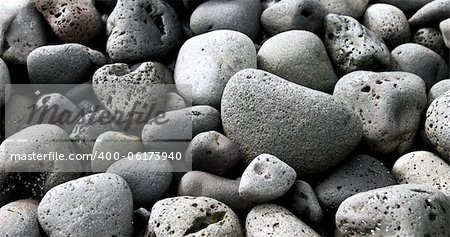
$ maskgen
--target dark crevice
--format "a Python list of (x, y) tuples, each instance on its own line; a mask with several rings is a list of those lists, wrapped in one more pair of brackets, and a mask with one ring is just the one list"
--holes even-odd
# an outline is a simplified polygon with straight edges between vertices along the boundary
[(186, 230), (183, 236), (198, 232), (206, 228), (210, 225), (219, 222), (223, 220), (225, 215), (225, 212), (215, 212), (213, 213), (206, 213), (206, 216), (198, 217), (194, 220), (190, 227)]

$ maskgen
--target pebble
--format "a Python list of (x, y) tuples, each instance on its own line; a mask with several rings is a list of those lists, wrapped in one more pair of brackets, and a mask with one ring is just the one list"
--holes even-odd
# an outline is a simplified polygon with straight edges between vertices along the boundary
[(440, 81), (433, 85), (433, 86), (428, 93), (428, 104), (431, 104), (434, 100), (448, 91), (450, 91), (450, 79), (446, 79), (441, 81)]
[(32, 0), (18, 0), (14, 1), (4, 1), (0, 2), (0, 11), (2, 14), (0, 17), (0, 41), (0, 56), (6, 61), (16, 64), (25, 64), (28, 56), (34, 49), (47, 44), (47, 37), (43, 20), (35, 8)]
[(232, 77), (226, 87), (222, 100), (222, 123), (225, 135), (239, 147), (242, 159), (248, 164), (259, 154), (266, 153), (274, 155), (296, 170), (299, 175), (306, 176), (319, 173), (334, 166), (348, 155), (358, 144), (362, 135), (362, 128), (360, 120), (356, 114), (339, 101), (327, 94), (303, 87), (261, 70), (248, 69), (239, 72)]
[(446, 92), (432, 102), (427, 111), (425, 125), (425, 129), (427, 136), (438, 152), (442, 158), (448, 162), (450, 159), (450, 122), (448, 118), (450, 115), (450, 92)]
[(243, 236), (241, 226), (235, 213), (227, 206), (221, 202), (211, 198), (205, 197), (199, 197), (181, 196), (179, 197), (169, 198), (158, 201), (152, 208), (149, 223), (149, 232), (153, 232), (155, 236), (165, 236), (169, 237), (174, 236), (203, 236), (207, 237), (220, 236), (228, 236), (239, 237)]
[(354, 18), (358, 18), (363, 15), (368, 5), (369, 1), (370, 0), (319, 0), (319, 2), (323, 4), (328, 12), (331, 13), (350, 16)]
[(425, 82), (428, 90), (437, 82), (449, 77), (449, 68), (445, 60), (432, 50), (424, 46), (418, 44), (412, 43), (406, 43), (408, 44), (403, 44), (393, 49), (391, 53), (393, 61), (393, 69), (395, 70), (413, 73), (421, 77)]
[(219, 109), (223, 90), (229, 79), (237, 72), (246, 68), (256, 68), (257, 64), (256, 57), (256, 50), (254, 45), (250, 38), (240, 32), (227, 30), (218, 30), (193, 37), (186, 41), (180, 49), (176, 62), (174, 73), (174, 77), (177, 88), (181, 96), (187, 99), (191, 99), (193, 105), (209, 105)]
[(58, 236), (132, 236), (133, 230), (132, 226), (133, 208), (132, 195), (130, 189), (124, 179), (114, 174), (103, 173), (85, 177), (64, 183), (55, 187), (47, 192), (38, 206), (38, 218), (42, 228), (49, 237)]
[(175, 12), (165, 1), (159, 0), (138, 0), (134, 1), (122, 0), (118, 0), (115, 8), (108, 18), (107, 23), (107, 33), (108, 37), (106, 50), (111, 59), (116, 62), (130, 62), (143, 61), (147, 59), (163, 58), (173, 50), (180, 42), (182, 38), (181, 25)]
[(239, 186), (239, 195), (248, 201), (261, 203), (270, 201), (280, 197), (287, 193), (296, 180), (297, 175), (294, 169), (276, 157), (268, 154), (261, 154), (254, 159), (247, 167), (244, 171), (241, 178)]
[(247, 237), (272, 236), (281, 236), (300, 237), (304, 236), (313, 237), (319, 237), (320, 235), (293, 214), (283, 207), (273, 204), (262, 204), (253, 208), (247, 215), (245, 225)]
[(384, 3), (392, 5), (397, 7), (407, 14), (412, 13), (418, 10), (425, 5), (430, 2), (435, 1), (433, 0), (410, 0), (406, 1), (402, 0), (372, 0), (369, 2), (378, 3)]
[(8, 101), (5, 107), (5, 136), (8, 137), (23, 129), (32, 125), (28, 121), (31, 116), (32, 109), (30, 109), (36, 103), (27, 96), (22, 95), (14, 93), (13, 92), (10, 96)]
[(370, 151), (380, 154), (390, 154), (394, 153), (403, 154), (407, 152), (411, 147), (420, 124), (422, 111), (427, 107), (427, 98), (425, 84), (421, 78), (413, 74), (404, 72), (380, 72), (356, 71), (342, 77), (336, 85), (333, 95), (337, 98), (347, 103), (359, 115), (363, 125), (363, 137), (362, 141)]
[(191, 171), (184, 174), (178, 185), (177, 196), (193, 196), (198, 197), (202, 196), (212, 198), (222, 202), (238, 213), (247, 213), (254, 205), (253, 203), (240, 196), (238, 191), (239, 187), (240, 179), (228, 179), (205, 172), (199, 171)]
[(363, 25), (361, 25), (355, 18), (333, 14), (328, 14), (325, 18), (324, 22), (326, 34), (324, 42), (330, 57), (338, 71), (343, 74), (358, 70), (381, 70), (389, 68), (391, 65), (391, 60), (388, 48), (387, 47), (381, 37)]
[(7, 66), (1, 58), (0, 59), (0, 107), (3, 107), (8, 100), (10, 96), (10, 93), (8, 89), (6, 88), (11, 82), (9, 71)]
[(186, 103), (182, 97), (176, 93), (174, 92), (170, 92), (168, 93), (167, 94), (167, 98), (166, 105), (164, 111), (168, 112), (169, 111), (177, 110), (182, 109), (188, 107), (186, 104)]
[(186, 159), (192, 160), (192, 168), (195, 170), (200, 170), (212, 173), (218, 175), (223, 175), (228, 173), (233, 170), (240, 161), (240, 156), (238, 147), (229, 139), (223, 135), (215, 131), (211, 131), (207, 132), (204, 132), (197, 135), (193, 138), (188, 147), (186, 153)]
[(56, 36), (65, 42), (84, 43), (90, 43), (99, 38), (104, 30), (104, 23), (102, 20), (101, 16), (95, 7), (93, 1), (89, 0), (35, 0), (34, 4), (36, 8), (44, 17), (51, 27)]
[(40, 237), (41, 236), (39, 228), (39, 224), (37, 220), (37, 211), (38, 203), (33, 200), (17, 200), (19, 201), (12, 202), (0, 208), (0, 235), (5, 237), (12, 236)]
[(190, 27), (195, 34), (201, 34), (212, 31), (223, 29), (238, 31), (246, 35), (254, 40), (259, 35), (261, 8), (261, 4), (260, 0), (215, 0), (213, 1), (207, 1), (200, 4), (192, 13), (190, 20)]
[(428, 3), (418, 10), (414, 15), (409, 18), (409, 23), (413, 26), (421, 26), (434, 23), (435, 22), (439, 22), (448, 18), (449, 14), (448, 10), (450, 9), (450, 0), (436, 0)]
[(448, 19), (443, 21), (439, 24), (439, 28), (442, 34), (443, 39), (445, 44), (447, 48), (450, 48), (450, 19)]
[(416, 32), (412, 37), (412, 42), (415, 43), (422, 45), (432, 50), (438, 54), (442, 57), (446, 56), (445, 55), (445, 50), (446, 48), (443, 37), (439, 30), (436, 29), (431, 27), (426, 27), (428, 28), (422, 28), (416, 31)]
[(405, 15), (401, 10), (394, 6), (387, 4), (375, 4), (368, 7), (364, 15), (363, 20), (363, 24), (368, 28), (380, 36), (388, 47), (395, 47), (401, 44), (408, 42), (410, 39), (410, 30), (409, 23)]
[(450, 197), (450, 166), (436, 155), (427, 151), (416, 151), (404, 155), (397, 160), (392, 168), (392, 172), (397, 181), (402, 184), (426, 184), (434, 187)]
[(67, 44), (47, 46), (40, 47), (32, 51), (27, 58), (27, 65), (28, 73), (31, 83), (40, 84), (73, 84), (82, 83), (89, 80), (96, 69), (104, 65), (107, 61), (106, 57), (100, 52), (91, 49), (80, 44), (72, 44)]
[(282, 32), (292, 30), (305, 30), (318, 33), (323, 29), (323, 20), (327, 13), (327, 11), (323, 5), (317, 0), (281, 0), (264, 10), (261, 16), (261, 23), (265, 31), (270, 35), (275, 35)]
[(298, 30), (292, 30), (286, 32), (280, 33), (270, 38), (263, 44), (258, 52), (257, 58), (259, 69), (272, 73), (294, 83), (313, 89), (331, 93), (338, 79), (334, 71), (333, 66), (328, 55), (325, 47), (320, 38), (311, 32)]
[(448, 223), (450, 222), (448, 212), (450, 207), (447, 197), (442, 193), (427, 185), (402, 184), (373, 190), (355, 195), (345, 200), (339, 208), (336, 214), (336, 223), (338, 230), (338, 234), (345, 236), (367, 236), (371, 235), (382, 236), (448, 236), (450, 232)]

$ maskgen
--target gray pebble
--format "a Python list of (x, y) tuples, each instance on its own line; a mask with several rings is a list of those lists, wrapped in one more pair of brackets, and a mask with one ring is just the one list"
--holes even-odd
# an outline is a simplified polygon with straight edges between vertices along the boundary
[(259, 68), (274, 74), (294, 83), (313, 89), (331, 93), (338, 79), (334, 71), (333, 66), (328, 55), (325, 47), (320, 38), (314, 34), (307, 31), (293, 30), (278, 34), (265, 41), (258, 52), (257, 59)]
[(177, 84), (177, 89), (181, 96), (189, 100), (191, 99), (193, 105), (209, 105), (220, 109), (220, 103), (223, 90), (231, 76), (242, 69), (249, 68), (256, 68), (257, 64), (256, 59), (256, 50), (254, 45), (250, 38), (239, 32), (227, 30), (219, 30), (200, 35), (187, 40), (180, 49), (176, 63), (174, 74), (175, 83)]
[(450, 1), (450, 0), (435, 0), (425, 5), (417, 11), (414, 15), (409, 18), (409, 23), (413, 26), (420, 26), (430, 24), (441, 21), (448, 18), (449, 17)]
[(182, 109), (188, 107), (186, 104), (186, 103), (182, 97), (176, 93), (174, 92), (170, 92), (167, 94), (167, 98), (166, 105), (164, 111), (168, 112), (169, 111), (177, 110)]
[(226, 86), (222, 100), (222, 123), (226, 136), (239, 147), (243, 160), (248, 164), (258, 155), (264, 153), (272, 154), (282, 160), (297, 171), (299, 175), (305, 176), (322, 172), (334, 166), (348, 155), (359, 143), (362, 133), (362, 126), (357, 114), (350, 110), (346, 105), (329, 95), (295, 84), (262, 70), (246, 69), (235, 74)]
[(373, 70), (390, 68), (391, 62), (389, 51), (380, 36), (375, 33), (361, 24), (355, 19), (351, 17), (332, 14), (328, 14), (324, 21), (326, 33), (324, 41), (331, 59), (339, 72), (343, 74), (358, 70)]
[(8, 100), (10, 96), (9, 85), (7, 85), (11, 83), (9, 71), (7, 66), (1, 58), (0, 59), (0, 107), (3, 107)]
[(442, 35), (439, 30), (436, 29), (431, 27), (426, 27), (428, 28), (422, 28), (416, 31), (416, 32), (412, 37), (412, 42), (415, 43), (420, 44), (430, 49), (431, 49), (444, 58), (445, 54), (446, 48), (444, 40)]
[(435, 1), (433, 0), (407, 0), (409, 1), (401, 0), (372, 0), (369, 2), (378, 3), (384, 3), (392, 5), (397, 7), (402, 10), (405, 14), (417, 11), (418, 10), (425, 5), (430, 2)]
[(48, 191), (38, 206), (38, 215), (41, 226), (49, 237), (58, 236), (132, 236), (133, 230), (132, 226), (133, 208), (132, 195), (130, 189), (124, 179), (114, 174), (108, 174), (104, 173), (85, 177), (59, 185)]
[(163, 199), (159, 201), (153, 206), (149, 223), (149, 233), (153, 232), (156, 237), (164, 236), (168, 237), (183, 236), (191, 237), (198, 236), (213, 237), (218, 236), (243, 237), (241, 226), (235, 213), (227, 206), (221, 202), (211, 198), (205, 197), (199, 197), (181, 196), (179, 197)]
[(336, 216), (336, 223), (338, 230), (338, 234), (345, 236), (370, 236), (374, 235), (379, 236), (447, 236), (450, 234), (449, 225), (449, 205), (448, 198), (442, 193), (427, 185), (420, 185), (402, 184), (373, 190), (355, 195), (345, 200), (338, 209)]
[(450, 79), (446, 79), (441, 81), (440, 81), (433, 85), (433, 86), (428, 93), (428, 104), (431, 104), (434, 100), (448, 91), (450, 91)]
[(262, 204), (253, 208), (248, 214), (246, 218), (246, 223), (245, 225), (247, 237), (274, 236), (307, 237), (319, 237), (320, 235), (290, 212), (286, 209), (280, 206), (272, 204)]
[(443, 39), (447, 48), (450, 48), (450, 19), (448, 19), (443, 21), (439, 24), (439, 28), (441, 32)]
[(410, 43), (406, 43), (408, 44), (403, 44), (395, 48), (391, 53), (393, 61), (393, 69), (395, 70), (413, 73), (421, 77), (425, 82), (428, 90), (437, 82), (449, 77), (449, 68), (445, 60), (432, 50), (424, 46), (418, 44)]
[(347, 103), (359, 115), (363, 125), (363, 137), (362, 141), (368, 148), (372, 152), (383, 154), (389, 154), (394, 153), (403, 154), (409, 150), (413, 143), (415, 136), (420, 124), (422, 111), (426, 108), (427, 100), (425, 84), (421, 78), (413, 74), (404, 72), (380, 72), (356, 71), (342, 77), (336, 85), (333, 95), (337, 98)]
[(361, 192), (367, 191), (378, 188), (395, 185), (396, 183), (393, 177), (385, 166), (375, 158), (365, 155), (358, 155), (346, 161), (326, 177), (315, 189), (319, 200), (323, 208), (328, 211), (335, 211), (343, 201), (351, 196)]
[(5, 108), (5, 136), (8, 137), (28, 126), (33, 125), (28, 121), (32, 116), (32, 109), (34, 105), (34, 101), (28, 97), (23, 95), (13, 93), (10, 97)]
[(427, 136), (436, 149), (444, 160), (449, 161), (450, 159), (450, 120), (448, 119), (450, 115), (450, 92), (446, 92), (432, 102), (427, 111), (425, 125), (425, 129)]
[(272, 5), (264, 11), (261, 16), (261, 23), (265, 31), (270, 35), (274, 35), (285, 31), (297, 29), (298, 30), (307, 30), (318, 34), (323, 27), (322, 22), (327, 13), (327, 11), (323, 5), (317, 0), (281, 0)]
[(37, 212), (38, 202), (31, 200), (17, 200), (19, 201), (12, 202), (0, 208), (0, 235), (5, 237), (12, 236), (37, 237), (41, 236), (39, 228), (39, 224), (37, 218)]
[(363, 15), (368, 5), (369, 1), (370, 0), (319, 0), (319, 2), (323, 4), (328, 12), (336, 14), (351, 16), (351, 17), (358, 18)]

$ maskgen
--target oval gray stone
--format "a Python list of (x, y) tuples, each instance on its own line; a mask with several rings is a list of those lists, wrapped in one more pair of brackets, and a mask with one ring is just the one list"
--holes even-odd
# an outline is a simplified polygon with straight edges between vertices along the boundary
[(426, 27), (428, 28), (422, 28), (416, 31), (416, 32), (412, 37), (412, 43), (415, 43), (420, 44), (434, 51), (442, 57), (445, 57), (445, 50), (446, 48), (444, 40), (442, 35), (440, 31), (437, 29), (430, 27)]
[(431, 104), (434, 100), (448, 91), (450, 91), (450, 79), (446, 79), (441, 81), (440, 81), (433, 85), (433, 86), (428, 93), (428, 103)]
[(418, 10), (414, 15), (409, 18), (409, 23), (414, 26), (420, 26), (430, 24), (437, 22), (439, 22), (448, 18), (449, 17), (450, 1), (450, 0), (436, 0), (428, 3)]
[(369, 1), (370, 0), (320, 0), (318, 1), (324, 5), (326, 10), (331, 13), (350, 16), (356, 18), (358, 18), (363, 15), (368, 5)]
[(186, 103), (182, 97), (176, 93), (174, 92), (170, 92), (167, 94), (167, 98), (166, 105), (164, 111), (170, 111), (182, 109), (188, 107), (186, 104)]
[(439, 28), (442, 34), (444, 42), (448, 49), (449, 47), (450, 49), (450, 19), (448, 19), (443, 21), (439, 24)]
[(10, 95), (9, 87), (8, 83), (9, 85), (11, 83), (9, 71), (7, 66), (1, 58), (0, 59), (0, 107), (3, 107), (8, 100)]
[(440, 155), (444, 160), (449, 161), (450, 159), (450, 120), (448, 119), (450, 116), (450, 92), (446, 92), (441, 96), (434, 100), (429, 107), (427, 111), (425, 125), (425, 131), (428, 137)]
[(0, 235), (5, 237), (10, 236), (41, 237), (37, 216), (38, 218), (37, 212), (38, 202), (30, 199), (26, 200), (20, 200), (7, 204), (0, 208)]

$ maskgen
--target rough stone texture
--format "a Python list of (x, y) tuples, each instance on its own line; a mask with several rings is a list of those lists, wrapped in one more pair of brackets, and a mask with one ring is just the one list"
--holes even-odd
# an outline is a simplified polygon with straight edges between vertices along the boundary
[(17, 64), (25, 64), (28, 56), (34, 49), (46, 44), (47, 42), (47, 37), (44, 26), (43, 20), (35, 8), (32, 0), (3, 0), (0, 4), (0, 12), (2, 13), (0, 16), (0, 56), (6, 61)]
[(450, 79), (446, 79), (441, 81), (440, 81), (433, 85), (433, 86), (428, 93), (428, 104), (431, 104), (434, 100), (448, 91), (450, 91)]
[(165, 1), (157, 0), (138, 0), (134, 1), (122, 0), (118, 0), (117, 4), (107, 21), (107, 34), (109, 37), (107, 43), (107, 53), (115, 62), (128, 62), (143, 61), (149, 58), (162, 58), (173, 50), (180, 42), (182, 37), (181, 26), (175, 12)]
[(416, 31), (416, 32), (412, 37), (412, 42), (415, 43), (420, 44), (432, 50), (438, 54), (442, 57), (446, 56), (445, 55), (445, 43), (442, 35), (439, 30), (431, 27), (426, 27), (428, 28), (422, 28)]
[(427, 105), (427, 100), (425, 84), (421, 78), (411, 73), (399, 72), (385, 72), (377, 73), (365, 71), (356, 71), (342, 77), (336, 85), (333, 96), (347, 103), (359, 115), (363, 125), (363, 141), (370, 151), (377, 153), (386, 154), (396, 153), (402, 154), (408, 151), (412, 145), (421, 120), (421, 114)]
[(182, 97), (176, 93), (172, 92), (167, 93), (167, 97), (166, 106), (164, 110), (167, 112), (168, 111), (170, 111), (182, 109), (188, 107), (186, 104), (186, 103)]
[(358, 70), (385, 70), (391, 66), (391, 60), (388, 48), (384, 43), (380, 36), (361, 24), (355, 19), (351, 17), (332, 14), (328, 14), (324, 21), (326, 33), (324, 41), (330, 57), (338, 71), (343, 74)]
[(8, 84), (10, 84), (11, 83), (9, 71), (7, 66), (1, 58), (0, 59), (0, 107), (3, 107), (8, 100), (10, 95), (10, 93), (8, 89), (7, 90)]
[(190, 27), (195, 34), (200, 34), (211, 31), (225, 29), (238, 31), (243, 33), (252, 39), (256, 39), (258, 35), (260, 26), (261, 5), (260, 0), (214, 0), (210, 1), (207, 1), (198, 6), (193, 12), (190, 18)]
[(363, 15), (368, 5), (369, 1), (370, 0), (319, 0), (325, 7), (325, 9), (329, 11), (328, 12), (337, 14), (350, 16), (356, 18), (358, 18)]
[(449, 47), (450, 49), (450, 19), (448, 19), (443, 21), (439, 24), (439, 28), (442, 34), (444, 42), (448, 49)]
[(263, 70), (270, 72), (287, 80), (306, 87), (326, 92), (332, 92), (334, 86), (338, 79), (334, 71), (333, 66), (329, 58), (325, 47), (320, 38), (314, 34), (307, 31), (293, 30), (278, 34), (265, 41), (258, 52), (257, 58), (258, 62), (258, 67)]
[(5, 136), (8, 137), (21, 130), (26, 127), (30, 126), (31, 124), (27, 123), (31, 115), (31, 111), (29, 108), (34, 105), (34, 101), (29, 98), (29, 97), (13, 93), (10, 97), (6, 106), (5, 107)]
[(363, 20), (363, 24), (368, 28), (377, 34), (383, 39), (387, 46), (394, 47), (410, 40), (410, 30), (409, 23), (405, 15), (401, 10), (394, 6), (387, 4), (375, 4), (368, 7), (364, 15)]
[(409, 1), (401, 0), (372, 0), (369, 2), (378, 3), (384, 3), (392, 5), (397, 7), (403, 11), (403, 12), (408, 13), (414, 12), (418, 10), (423, 6), (430, 2), (435, 1), (433, 0), (407, 0)]
[(418, 44), (410, 43), (406, 43), (408, 44), (403, 44), (395, 48), (391, 53), (393, 61), (393, 69), (395, 70), (408, 72), (413, 73), (421, 77), (425, 82), (427, 86), (427, 90), (431, 88), (435, 83), (449, 77), (449, 68), (445, 60), (432, 50), (424, 46)]
[(0, 208), (0, 235), (5, 237), (12, 236), (41, 237), (39, 228), (39, 224), (37, 218), (37, 212), (38, 202), (31, 200), (20, 200), (8, 204)]
[(319, 33), (323, 26), (322, 22), (327, 13), (327, 11), (323, 5), (319, 1), (313, 0), (281, 0), (272, 5), (264, 11), (261, 16), (261, 23), (264, 29), (269, 35), (273, 35), (290, 30), (305, 30), (317, 33)]
[(133, 210), (132, 195), (130, 189), (125, 181), (120, 177), (114, 174), (98, 174), (85, 177), (59, 185), (48, 191), (38, 206), (38, 215), (41, 226), (49, 237), (58, 236), (132, 236), (132, 222)]
[(104, 30), (104, 23), (99, 13), (91, 0), (34, 0), (35, 6), (36, 8), (45, 18), (58, 38), (65, 42), (89, 43), (97, 39), (101, 35)]
[(175, 67), (174, 75), (175, 83), (180, 84), (177, 88), (180, 95), (189, 100), (192, 100), (192, 105), (209, 105), (220, 109), (220, 103), (223, 91), (229, 79), (237, 72), (243, 69), (250, 68), (256, 68), (257, 64), (256, 59), (256, 50), (254, 45), (250, 38), (239, 32), (227, 30), (219, 30), (193, 37), (184, 43), (179, 52)]
[(239, 237), (243, 236), (240, 223), (235, 213), (226, 205), (214, 199), (205, 197), (199, 197), (179, 196), (181, 197), (169, 198), (158, 201), (152, 208), (151, 215), (149, 222), (149, 232), (153, 232), (157, 236), (185, 236), (189, 237), (200, 236), (210, 237), (221, 236), (234, 236)]
[(261, 205), (254, 207), (248, 214), (246, 218), (246, 223), (245, 225), (247, 237), (272, 236), (281, 236), (300, 237), (302, 236), (317, 237), (321, 236), (285, 208), (272, 204), (261, 204)]
[(222, 123), (226, 136), (236, 143), (240, 149), (243, 160), (249, 163), (259, 154), (266, 153), (274, 155), (295, 169), (299, 175), (305, 176), (318, 173), (334, 166), (349, 154), (359, 142), (362, 134), (362, 127), (359, 117), (341, 102), (326, 94), (300, 86), (261, 70), (248, 69), (239, 72), (231, 78), (225, 89), (222, 101)]
[(441, 96), (433, 101), (429, 107), (427, 111), (425, 125), (425, 129), (427, 136), (436, 149), (439, 153), (441, 157), (447, 161), (450, 161), (450, 120), (448, 119), (450, 116), (450, 92), (447, 92)]
[(416, 26), (420, 26), (430, 24), (441, 21), (448, 18), (449, 17), (450, 1), (450, 0), (435, 0), (425, 5), (417, 11), (414, 15), (410, 17), (409, 22), (411, 25)]
[(448, 198), (442, 193), (427, 185), (417, 185), (403, 184), (373, 190), (355, 195), (345, 200), (338, 209), (336, 216), (336, 223), (338, 230), (338, 234), (345, 236), (434, 236), (447, 236), (450, 234), (449, 227), (449, 205)]

